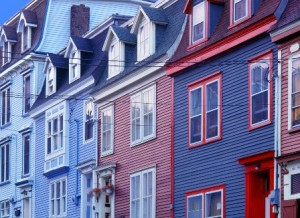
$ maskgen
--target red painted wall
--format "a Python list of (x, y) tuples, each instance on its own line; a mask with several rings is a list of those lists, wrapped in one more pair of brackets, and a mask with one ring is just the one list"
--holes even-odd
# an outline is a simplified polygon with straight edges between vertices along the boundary
[[(123, 216), (128, 217), (130, 216), (130, 174), (136, 171), (152, 166), (156, 165), (156, 217), (169, 217), (170, 212), (169, 208), (171, 192), (171, 173), (170, 169), (171, 165), (171, 110), (171, 79), (165, 76), (156, 81), (156, 100), (157, 104), (156, 111), (156, 138), (131, 148), (130, 145), (130, 95), (125, 95), (114, 101), (114, 119), (115, 123), (114, 132), (114, 154), (101, 158), (99, 155), (99, 165), (112, 162), (117, 162), (115, 182), (116, 187), (115, 196), (115, 217)], [(99, 122), (98, 147), (100, 152), (101, 132), (101, 126)], [(101, 117), (101, 112), (99, 108), (98, 114), (99, 120)]]

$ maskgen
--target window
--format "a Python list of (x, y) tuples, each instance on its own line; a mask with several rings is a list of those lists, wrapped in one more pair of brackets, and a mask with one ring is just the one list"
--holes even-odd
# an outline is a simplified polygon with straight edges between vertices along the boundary
[(94, 106), (92, 101), (87, 101), (86, 103), (85, 101), (85, 106), (84, 123), (84, 140), (87, 141), (91, 139), (93, 139), (93, 135), (94, 117)]
[(31, 46), (31, 28), (29, 26), (25, 26), (25, 25), (24, 21), (20, 21), (22, 22), (21, 25), (21, 46), (22, 52), (24, 52), (30, 48)]
[(221, 138), (221, 79), (221, 74), (218, 74), (211, 77), (206, 78), (189, 85), (189, 143), (190, 147), (199, 145), (207, 143)]
[(70, 81), (68, 82), (72, 82), (77, 79), (80, 78), (80, 52), (78, 51), (74, 51), (70, 54), (69, 61)]
[(138, 38), (137, 36), (138, 42), (138, 61), (140, 61), (146, 58), (155, 52), (155, 24), (152, 24), (154, 23), (147, 21), (144, 17), (144, 20), (142, 21), (140, 26), (138, 30)]
[(0, 41), (0, 45), (2, 48), (2, 65), (6, 65), (5, 64), (10, 62), (11, 58), (11, 46), (10, 42), (6, 41), (5, 40), (4, 36), (3, 35)]
[(56, 117), (47, 121), (47, 133), (48, 131), (47, 138), (47, 154), (49, 154), (53, 153), (58, 150), (63, 148), (64, 147), (63, 132), (64, 126), (63, 115), (60, 115)]
[(156, 93), (155, 86), (152, 86), (138, 93), (137, 93), (131, 97), (131, 145), (142, 142), (151, 138), (155, 137), (156, 131), (155, 125), (156, 121)]
[(101, 111), (101, 155), (103, 156), (109, 154), (111, 154), (113, 151), (114, 128), (113, 116), (114, 116), (113, 106), (109, 106)]
[(2, 98), (2, 109), (1, 113), (2, 115), (1, 124), (4, 125), (10, 122), (11, 113), (10, 96), (10, 87), (3, 89), (1, 94)]
[(233, 23), (235, 23), (244, 19), (245, 17), (246, 19), (249, 15), (250, 6), (250, 2), (248, 2), (252, 0), (232, 0), (233, 2)]
[(23, 81), (23, 85), (24, 101), (23, 100), (24, 105), (23, 107), (24, 113), (28, 113), (30, 109), (31, 101), (30, 103), (31, 99), (30, 80), (30, 75), (28, 75), (24, 77)]
[(109, 78), (113, 77), (123, 71), (124, 62), (123, 64), (124, 54), (124, 47), (123, 43), (115, 39), (116, 40), (113, 40), (111, 45), (109, 49)]
[(23, 176), (28, 176), (30, 172), (30, 135), (28, 134), (29, 135), (24, 135), (23, 138)]
[(54, 67), (52, 66), (48, 68), (47, 77), (47, 94), (48, 96), (52, 94), (56, 91), (56, 71)]
[(190, 192), (186, 194), (186, 198), (187, 206), (186, 208), (187, 218), (201, 217), (210, 218), (223, 218), (225, 217), (224, 212), (224, 187), (222, 186), (218, 186), (220, 187), (216, 187), (197, 191)]
[(67, 203), (66, 198), (67, 194), (66, 189), (66, 178), (64, 178), (50, 183), (50, 217), (53, 218), (57, 218), (66, 217), (67, 211)]
[(130, 176), (130, 218), (136, 218), (140, 217), (147, 218), (152, 218), (156, 217), (156, 210), (155, 212), (156, 204), (156, 173), (154, 168), (146, 170), (134, 174)]
[(271, 123), (271, 93), (272, 89), (271, 84), (272, 73), (271, 68), (272, 70), (270, 59), (271, 61), (271, 54), (269, 54), (264, 56), (260, 56), (259, 59), (254, 60), (250, 61), (250, 67), (249, 65), (250, 70), (249, 74), (250, 84), (250, 104), (249, 108), (250, 112), (249, 121), (250, 126), (249, 129), (257, 128), (263, 125)]
[(204, 1), (200, 3), (194, 6), (193, 5), (192, 16), (192, 43), (198, 42), (206, 37), (206, 16), (205, 1)]
[(1, 205), (1, 216), (2, 218), (7, 217), (11, 216), (10, 215), (10, 204), (9, 200), (5, 200), (7, 201), (3, 201), (0, 203)]
[(9, 181), (10, 173), (10, 148), (8, 143), (7, 143), (0, 146), (0, 167), (1, 165), (0, 172), (0, 183), (2, 183), (8, 181)]
[(296, 55), (298, 56), (294, 56), (289, 59), (289, 103), (290, 107), (289, 112), (290, 116), (290, 129), (294, 127), (296, 127), (300, 126), (300, 55)]

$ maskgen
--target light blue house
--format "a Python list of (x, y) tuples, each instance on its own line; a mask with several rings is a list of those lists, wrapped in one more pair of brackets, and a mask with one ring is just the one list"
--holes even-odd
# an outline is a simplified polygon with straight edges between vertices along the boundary
[[(48, 52), (43, 70), (45, 76), (42, 88), (35, 103), (31, 108), (30, 115), (34, 120), (35, 136), (35, 187), (37, 195), (35, 199), (36, 204), (35, 217), (92, 217), (92, 210), (90, 192), (92, 185), (92, 168), (96, 166), (97, 154), (97, 140), (96, 134), (97, 126), (94, 102), (88, 94), (106, 67), (107, 55), (101, 49), (109, 26), (122, 24), (135, 14), (140, 3), (149, 4), (149, 2), (135, 1), (112, 1), (108, 4), (104, 1), (98, 1), (101, 6), (97, 11), (97, 1), (86, 1), (83, 5), (73, 6), (71, 10), (74, 17), (79, 10), (79, 18), (72, 20), (80, 26), (86, 27), (85, 20), (90, 20), (90, 28), (94, 16), (102, 17), (102, 23), (92, 27), (90, 31), (80, 37), (80, 29), (71, 29), (72, 36), (64, 41), (66, 48), (59, 52), (55, 49), (54, 40), (50, 40), (48, 46), (53, 45), (53, 49), (47, 48), (46, 42), (40, 49)], [(86, 19), (87, 11), (89, 11), (90, 19)], [(52, 32), (59, 31), (55, 29), (46, 31)]]

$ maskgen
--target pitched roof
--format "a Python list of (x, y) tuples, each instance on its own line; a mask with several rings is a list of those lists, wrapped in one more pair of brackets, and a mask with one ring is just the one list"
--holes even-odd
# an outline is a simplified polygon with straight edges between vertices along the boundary
[(27, 23), (36, 25), (38, 24), (38, 20), (35, 12), (30, 10), (23, 10), (22, 12)]
[(144, 11), (146, 15), (152, 22), (157, 23), (168, 23), (168, 18), (165, 13), (163, 9), (159, 8), (154, 8), (147, 6), (141, 6), (142, 10)]
[(137, 40), (137, 38), (135, 34), (131, 34), (130, 31), (130, 29), (123, 27), (121, 27), (113, 25), (112, 28), (115, 33), (119, 39), (119, 40), (124, 42), (127, 43), (131, 44), (135, 44)]
[(55, 66), (57, 68), (69, 69), (68, 68), (68, 59), (64, 58), (64, 56), (63, 55), (53, 54), (49, 53), (48, 56), (50, 60), (54, 67)]
[(16, 28), (13, 26), (3, 26), (3, 30), (6, 36), (8, 41), (17, 41), (17, 37)]
[(78, 50), (86, 52), (93, 52), (93, 48), (91, 42), (91, 40), (89, 39), (84, 38), (75, 36), (71, 36), (71, 38), (75, 45)]

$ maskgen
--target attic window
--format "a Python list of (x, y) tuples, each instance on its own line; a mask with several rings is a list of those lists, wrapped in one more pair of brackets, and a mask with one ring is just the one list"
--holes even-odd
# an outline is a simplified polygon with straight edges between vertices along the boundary
[(0, 45), (2, 52), (2, 66), (10, 62), (11, 58), (11, 46), (10, 42), (6, 41), (4, 37), (3, 35), (0, 41)]
[(249, 1), (251, 0), (232, 0), (233, 4), (233, 11), (232, 9), (233, 15), (233, 23), (239, 22), (240, 21), (248, 17), (249, 17), (250, 2)]
[(140, 61), (146, 58), (155, 52), (155, 24), (145, 19), (144, 20), (141, 24), (138, 30), (138, 61)]
[(72, 51), (69, 58), (69, 75), (70, 81), (68, 82), (72, 82), (80, 78), (80, 51)]
[(56, 91), (56, 85), (55, 81), (56, 76), (55, 73), (56, 75), (55, 68), (52, 66), (48, 68), (47, 75), (47, 96), (51, 95), (52, 94)]
[(21, 32), (21, 51), (24, 52), (30, 48), (31, 46), (31, 35), (32, 31), (30, 26), (26, 26), (24, 20), (23, 20), (20, 22), (19, 29), (20, 27), (19, 32)]
[(124, 54), (123, 53), (124, 47), (123, 43), (116, 39), (112, 41), (112, 42), (109, 49), (109, 75), (108, 77), (110, 78), (120, 73), (123, 69), (123, 62), (122, 64)]
[(192, 11), (192, 26), (192, 43), (198, 42), (203, 39), (205, 38), (206, 34), (205, 28), (206, 26), (206, 18), (205, 20), (206, 15), (205, 6), (205, 2), (201, 2), (201, 3), (194, 5)]

